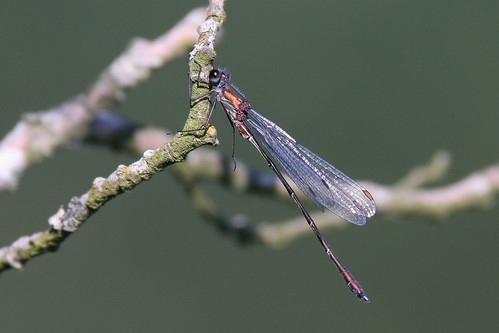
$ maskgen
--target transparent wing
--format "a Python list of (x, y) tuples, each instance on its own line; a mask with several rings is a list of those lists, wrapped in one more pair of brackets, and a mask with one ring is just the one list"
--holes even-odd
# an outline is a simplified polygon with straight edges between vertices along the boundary
[(324, 207), (340, 217), (356, 225), (364, 225), (367, 217), (374, 216), (376, 209), (375, 203), (369, 192), (363, 187), (317, 155), (298, 143), (281, 128), (255, 111), (251, 109), (248, 112), (248, 119), (244, 123), (260, 141), (266, 149), (292, 180), (322, 211)]

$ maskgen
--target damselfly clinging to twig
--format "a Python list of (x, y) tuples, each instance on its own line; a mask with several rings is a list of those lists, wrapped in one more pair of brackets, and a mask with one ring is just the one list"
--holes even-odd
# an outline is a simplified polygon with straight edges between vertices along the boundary
[(361, 286), (340, 260), (325, 240), (311, 216), (266, 151), (276, 160), (278, 165), (286, 172), (289, 177), (310, 199), (314, 204), (322, 210), (326, 208), (340, 217), (356, 225), (364, 225), (367, 219), (375, 214), (376, 208), (372, 195), (363, 187), (317, 155), (298, 143), (289, 135), (274, 123), (259, 114), (253, 109), (248, 101), (230, 82), (231, 73), (224, 69), (214, 69), (210, 71), (208, 84), (210, 91), (206, 94), (190, 99), (196, 102), (212, 94), (216, 95), (210, 110), (207, 125), (217, 101), (221, 104), (233, 127), (237, 128), (242, 137), (252, 143), (283, 184), (287, 191), (298, 207), (329, 257), (334, 263), (350, 289), (358, 299), (369, 302)]

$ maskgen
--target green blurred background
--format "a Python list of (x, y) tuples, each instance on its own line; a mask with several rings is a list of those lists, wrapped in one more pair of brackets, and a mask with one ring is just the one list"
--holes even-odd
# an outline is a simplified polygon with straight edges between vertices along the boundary
[[(372, 301), (369, 305), (354, 300), (311, 234), (279, 251), (256, 246), (242, 247), (204, 223), (172, 176), (166, 171), (107, 204), (55, 252), (29, 262), (23, 272), (5, 271), (0, 281), (0, 323), (2, 332), (40, 331), (151, 332), (298, 332), (323, 330), (349, 332), (498, 331), (499, 206), (467, 211), (437, 222), (418, 217), (401, 218), (379, 214), (364, 227), (350, 226), (341, 231), (325, 231), (325, 236), (365, 288)], [(452, 182), (497, 161), (499, 129), (498, 1), (228, 1), (227, 18), (215, 65), (230, 68), (235, 84), (240, 87), (257, 111), (275, 121), (297, 139), (352, 177), (388, 184), (395, 182), (413, 167), (426, 162), (437, 150), (446, 149), (453, 155), (452, 168), (442, 184)], [(45, 109), (82, 92), (134, 37), (154, 38), (172, 26), (192, 8), (207, 4), (202, 1), (167, 1), (152, 3), (140, 1), (49, 1), (3, 2), (0, 6), (0, 111), (0, 133), (4, 136), (24, 112)], [(132, 163), (135, 157), (101, 148), (83, 146), (75, 150), (60, 150), (51, 158), (28, 169), (17, 191), (0, 193), (0, 246), (6, 246), (22, 235), (46, 229), (48, 217), (73, 196), (86, 192), (96, 176), (106, 176), (120, 164)], [(188, 111), (187, 55), (154, 73), (151, 79), (128, 93), (126, 101), (112, 111), (141, 122), (180, 130)], [(281, 220), (299, 215), (295, 207), (263, 198), (237, 196), (214, 185), (206, 184), (226, 214), (245, 213), (253, 220)], [(231, 155), (231, 127), (219, 109), (211, 122), (218, 127), (221, 144), (214, 149)], [(236, 156), (254, 167), (267, 168), (254, 149), (237, 137)]]

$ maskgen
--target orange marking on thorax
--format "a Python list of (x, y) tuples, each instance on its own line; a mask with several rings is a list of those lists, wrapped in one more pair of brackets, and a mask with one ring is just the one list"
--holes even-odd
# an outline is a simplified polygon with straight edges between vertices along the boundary
[(241, 99), (237, 97), (233, 94), (228, 91), (224, 91), (223, 93), (225, 98), (227, 98), (234, 107), (234, 108), (239, 109), (240, 106), (242, 101)]

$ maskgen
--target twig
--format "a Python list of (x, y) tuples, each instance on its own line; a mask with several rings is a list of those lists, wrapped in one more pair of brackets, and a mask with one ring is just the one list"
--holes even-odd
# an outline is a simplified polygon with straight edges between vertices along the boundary
[[(197, 210), (212, 224), (244, 241), (259, 241), (270, 246), (282, 245), (304, 235), (311, 235), (308, 227), (301, 217), (276, 224), (264, 223), (252, 224), (242, 215), (226, 216), (217, 208), (217, 204), (202, 188), (200, 179), (212, 179), (240, 193), (247, 192), (271, 194), (284, 200), (289, 199), (273, 175), (248, 169), (241, 160), (237, 162), (237, 171), (233, 171), (231, 160), (223, 157), (220, 153), (204, 149), (192, 150), (202, 145), (216, 143), (216, 133), (213, 127), (203, 128), (209, 111), (208, 104), (202, 101), (193, 105), (183, 132), (172, 138), (166, 136), (164, 130), (138, 126), (125, 121), (107, 137), (95, 136), (93, 141), (120, 149), (125, 148), (140, 156), (144, 150), (142, 159), (128, 166), (120, 166), (106, 178), (97, 178), (88, 192), (71, 199), (66, 208), (62, 207), (49, 219), (50, 229), (20, 238), (9, 246), (0, 249), (0, 271), (12, 267), (19, 269), (28, 260), (45, 252), (55, 250), (62, 241), (73, 232), (107, 201), (142, 182), (169, 165), (189, 194)], [(69, 140), (80, 139), (98, 110), (120, 99), (125, 87), (135, 85), (149, 74), (150, 70), (160, 63), (155, 60), (163, 58), (154, 46), (161, 38), (147, 45), (140, 42), (117, 60), (87, 93), (52, 110), (28, 116), (18, 124), (0, 145), (0, 167), (4, 158), (11, 162), (4, 173), (0, 172), (0, 189), (14, 187), (22, 171), (32, 162), (48, 155), (56, 148)], [(489, 205), (499, 190), (499, 164), (475, 172), (453, 184), (432, 188), (421, 188), (441, 178), (449, 168), (450, 160), (448, 153), (438, 152), (428, 164), (413, 169), (402, 180), (391, 186), (362, 182), (371, 192), (376, 199), (379, 215), (394, 216), (417, 215), (433, 218), (443, 218), (460, 210)], [(211, 1), (208, 18), (199, 29), (200, 37), (190, 57), (190, 76), (193, 83), (193, 97), (207, 93), (207, 87), (203, 85), (215, 54), (213, 47), (216, 34), (224, 18), (223, 1)], [(332, 214), (313, 213), (313, 217), (319, 226), (341, 228), (348, 224)], [(184, 159), (191, 150), (186, 162), (180, 166), (173, 164)], [(134, 64), (134, 70), (128, 71), (126, 63)], [(118, 73), (132, 73), (129, 77)]]
[(109, 108), (112, 104), (122, 100), (124, 96), (124, 89), (134, 86), (147, 79), (153, 69), (160, 67), (165, 63), (186, 52), (194, 44), (198, 36), (196, 30), (206, 17), (206, 9), (195, 9), (190, 13), (168, 32), (152, 41), (141, 39), (135, 39), (124, 53), (117, 58), (100, 76), (87, 92), (48, 110), (26, 114), (4, 138), (0, 143), (0, 190), (15, 189), (25, 169), (31, 164), (49, 156), (60, 146), (79, 139), (85, 134), (87, 126), (99, 110)]
[[(172, 168), (190, 195), (194, 205), (206, 219), (223, 230), (233, 232), (237, 238), (247, 242), (256, 240), (270, 246), (281, 246), (305, 235), (310, 235), (310, 231), (302, 217), (276, 223), (261, 222), (255, 225), (239, 214), (229, 218), (217, 210), (216, 206), (200, 187), (201, 180), (208, 178), (219, 182), (237, 192), (254, 192), (270, 194), (282, 200), (289, 201), (282, 187), (274, 176), (266, 172), (258, 172), (248, 169), (243, 162), (238, 161), (236, 171), (227, 166), (229, 160), (212, 151), (198, 150), (189, 156), (181, 168)], [(473, 208), (490, 206), (499, 190), (499, 164), (479, 170), (454, 183), (434, 188), (420, 188), (423, 184), (439, 180), (444, 174), (449, 164), (449, 154), (445, 152), (437, 152), (427, 165), (414, 168), (398, 183), (392, 186), (386, 186), (372, 182), (360, 181), (369, 190), (376, 200), (377, 208), (377, 216), (386, 216), (399, 217), (412, 215), (433, 219), (443, 219), (459, 211)], [(311, 215), (321, 229), (332, 228), (342, 229), (349, 224), (332, 213), (318, 211)], [(301, 199), (307, 200), (304, 194), (295, 188)], [(418, 181), (414, 181), (417, 173)], [(205, 203), (210, 199), (210, 204)], [(407, 186), (409, 182), (413, 186)]]
[[(304, 235), (310, 235), (310, 230), (301, 217), (276, 223), (261, 222), (256, 224), (252, 223), (242, 215), (228, 216), (219, 210), (218, 206), (208, 193), (205, 193), (201, 185), (207, 179), (217, 182), (237, 193), (253, 193), (270, 196), (289, 202), (289, 197), (273, 173), (248, 168), (243, 161), (236, 161), (237, 169), (233, 170), (233, 161), (217, 151), (202, 148), (190, 153), (183, 165), (176, 165), (169, 169), (177, 176), (191, 198), (193, 204), (204, 218), (221, 230), (235, 235), (237, 239), (247, 242), (257, 240), (269, 246), (280, 246)], [(376, 200), (378, 212), (376, 216), (384, 215), (400, 217), (410, 215), (434, 219), (441, 219), (459, 211), (477, 207), (485, 207), (491, 203), (499, 190), (499, 164), (479, 170), (454, 183), (432, 188), (422, 187), (441, 180), (449, 168), (451, 160), (449, 152), (439, 151), (424, 165), (416, 166), (394, 185), (388, 186), (370, 182), (362, 182), (372, 193)], [(126, 145), (132, 154), (138, 154), (145, 149), (150, 149), (163, 140), (164, 130), (144, 127), (132, 132)], [(349, 224), (331, 213), (317, 212), (311, 215), (321, 228), (343, 228)], [(307, 200), (304, 194), (295, 187), (300, 199)], [(108, 144), (114, 142), (114, 138), (108, 138), (107, 143), (104, 141), (100, 144)], [(125, 128), (132, 126), (128, 123)]]
[[(208, 129), (202, 136), (184, 135), (180, 133), (156, 150), (149, 150), (145, 152), (140, 160), (128, 166), (121, 165), (110, 175), (106, 178), (96, 178), (90, 190), (81, 196), (73, 197), (66, 208), (62, 207), (49, 219), (50, 228), (45, 231), (35, 233), (30, 236), (23, 236), (9, 246), (0, 249), (0, 271), (10, 268), (21, 268), (24, 263), (36, 256), (56, 249), (61, 242), (74, 232), (96, 211), (106, 202), (123, 192), (130, 190), (141, 182), (148, 179), (153, 175), (170, 165), (183, 161), (189, 152), (203, 145), (217, 143), (215, 131)], [(103, 107), (107, 98), (119, 96), (108, 94), (108, 87), (115, 81), (102, 78), (113, 76), (116, 70), (112, 65), (109, 71), (109, 76), (105, 72), (96, 85), (104, 85), (91, 91), (98, 92), (106, 92), (94, 100), (90, 96), (96, 96), (88, 93), (83, 102), (71, 102), (77, 104), (85, 121), (71, 124), (71, 128), (76, 129), (88, 121), (87, 111)], [(191, 109), (185, 128), (200, 128), (195, 124), (206, 121), (200, 117), (208, 114), (208, 105), (202, 111), (203, 106), (198, 105), (195, 110)], [(202, 45), (204, 52), (213, 46), (213, 41), (220, 25), (200, 34), (197, 44)], [(50, 151), (62, 142), (72, 136), (66, 131), (56, 140), (50, 137), (55, 134), (44, 127), (40, 137), (46, 137), (50, 144), (43, 148)], [(207, 14), (207, 21), (216, 21), (220, 24), (224, 21), (219, 15), (223, 12), (223, 7), (217, 7), (214, 3), (222, 6), (223, 2), (213, 1)], [(137, 83), (132, 78), (142, 79), (147, 70), (139, 70), (118, 83), (117, 87), (123, 87)], [(157, 66), (159, 62), (138, 62), (146, 68)], [(44, 112), (41, 117), (56, 117), (60, 110), (54, 112)], [(139, 52), (136, 48), (130, 55), (135, 58)], [(13, 132), (7, 142), (15, 143)], [(29, 124), (18, 124), (16, 128), (29, 126)], [(85, 109), (82, 105), (92, 104), (94, 106)], [(124, 61), (122, 56), (114, 64), (120, 63)], [(24, 128), (26, 132), (30, 133), (30, 129)], [(15, 173), (19, 174), (21, 169), (17, 169)], [(139, 56), (135, 59), (147, 59)], [(154, 47), (150, 50), (156, 51)]]
[(497, 164), (474, 172), (455, 183), (436, 188), (427, 189), (411, 188), (396, 186), (389, 186), (385, 187), (374, 184), (368, 185), (376, 197), (378, 207), (383, 207), (384, 210), (390, 214), (398, 216), (405, 215), (416, 215), (428, 217), (434, 219), (440, 219), (448, 217), (452, 213), (474, 207), (483, 207), (490, 206), (493, 201), (494, 197), (499, 190), (499, 164)]

